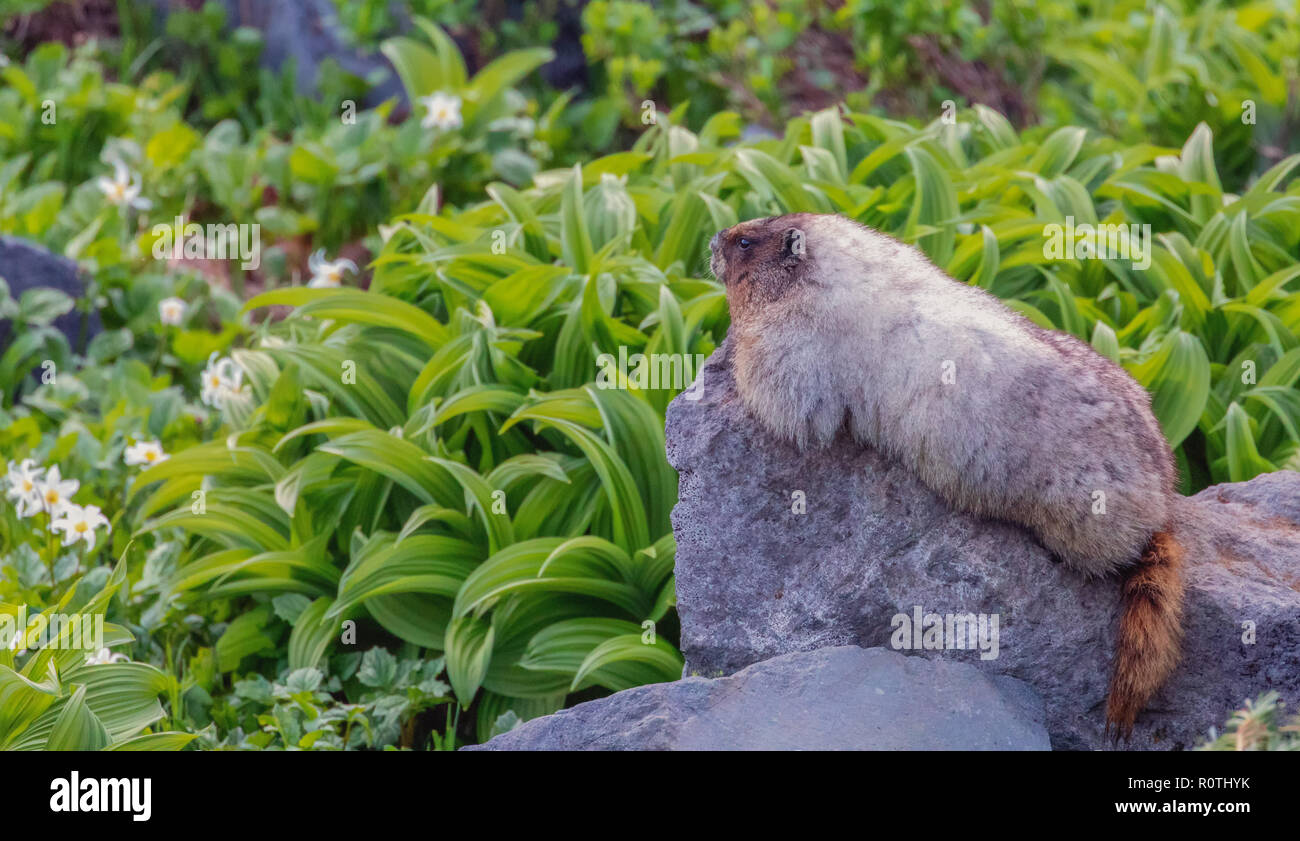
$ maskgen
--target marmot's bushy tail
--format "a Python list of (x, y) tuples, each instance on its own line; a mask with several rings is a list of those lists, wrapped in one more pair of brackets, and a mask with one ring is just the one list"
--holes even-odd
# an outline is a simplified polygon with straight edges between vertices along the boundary
[(1179, 660), (1182, 636), (1182, 609), (1184, 597), (1183, 549), (1168, 530), (1154, 533), (1139, 561), (1126, 571), (1122, 589), (1123, 602), (1113, 671), (1107, 705), (1107, 731), (1126, 738), (1131, 732), (1136, 716), (1171, 673)]

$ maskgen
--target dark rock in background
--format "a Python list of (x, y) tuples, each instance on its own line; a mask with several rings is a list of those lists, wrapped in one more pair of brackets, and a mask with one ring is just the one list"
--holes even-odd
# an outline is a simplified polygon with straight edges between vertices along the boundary
[(473, 750), (1048, 750), (1041, 699), (1021, 681), (985, 673), (965, 663), (909, 657), (885, 649), (845, 646), (783, 655), (751, 666), (729, 677), (711, 680), (698, 677), (634, 688), (529, 721)]
[[(573, 88), (586, 89), (589, 83), (587, 61), (581, 42), (582, 30), (581, 16), (588, 0), (553, 0), (551, 18), (557, 25), (557, 35), (551, 46), (555, 52), (555, 58), (540, 68), (540, 73), (548, 84), (561, 91)], [(511, 19), (520, 20), (531, 0), (509, 0), (506, 5), (508, 15)]]
[[(1000, 624), (999, 657), (982, 661), (979, 651), (908, 651), (913, 655), (950, 658), (1026, 681), (1044, 698), (1053, 748), (1070, 749), (1107, 748), (1103, 713), (1120, 600), (1118, 579), (1089, 581), (1057, 565), (1029, 533), (1016, 526), (953, 512), (904, 468), (844, 438), (822, 452), (803, 453), (760, 432), (739, 401), (724, 344), (704, 368), (701, 399), (676, 398), (667, 412), (668, 459), (680, 473), (679, 502), (673, 513), (678, 607), (687, 673), (715, 677), (782, 654), (842, 645), (890, 646), (896, 613), (997, 614)], [(1188, 748), (1200, 741), (1246, 699), (1273, 688), (1291, 705), (1300, 704), (1300, 473), (1282, 471), (1241, 483), (1216, 486), (1181, 501), (1174, 530), (1187, 549), (1189, 579), (1183, 663), (1140, 718), (1129, 747), (1147, 749)], [(805, 494), (806, 514), (792, 513), (794, 491)]]
[(400, 81), (388, 60), (378, 52), (371, 53), (356, 49), (347, 44), (340, 32), (336, 10), (331, 0), (277, 0), (273, 2), (247, 2), (243, 0), (225, 0), (228, 26), (246, 26), (260, 30), (266, 40), (261, 59), (263, 67), (278, 71), (288, 61), (293, 61), (298, 90), (305, 94), (314, 94), (321, 63), (332, 58), (345, 71), (366, 80), (377, 71), (387, 71), (387, 77), (367, 93), (365, 104), (372, 107), (394, 96), (404, 102), (405, 94)]
[[(76, 300), (85, 296), (85, 282), (78, 272), (77, 264), (70, 259), (54, 254), (39, 246), (13, 237), (0, 237), (0, 277), (6, 281), (12, 298), (18, 300), (26, 290), (41, 287), (55, 288)], [(64, 335), (71, 349), (77, 353), (84, 353), (89, 341), (102, 330), (98, 314), (93, 312), (88, 316), (75, 309), (53, 320), (52, 325)], [(7, 320), (0, 320), (0, 355), (8, 347), (14, 336), (13, 325)]]
[[(364, 104), (369, 108), (394, 97), (405, 108), (410, 108), (403, 86), (390, 62), (381, 52), (358, 49), (347, 43), (332, 0), (276, 0), (272, 2), (248, 2), (244, 0), (223, 0), (229, 27), (246, 26), (262, 31), (265, 41), (261, 65), (277, 72), (289, 61), (293, 61), (298, 91), (313, 95), (322, 63), (329, 58), (335, 60), (343, 70), (362, 79), (374, 79), (382, 70), (387, 76), (367, 92)], [(553, 18), (559, 28), (553, 45), (557, 56), (538, 71), (548, 83), (560, 90), (587, 87), (587, 66), (581, 43), (581, 13), (586, 0), (560, 0), (554, 4)], [(471, 75), (494, 56), (480, 56), (472, 38), (460, 38), (455, 31), (449, 33), (464, 54)], [(393, 6), (398, 32), (423, 42), (424, 38), (399, 4)], [(508, 18), (522, 20), (526, 4), (512, 0), (501, 8)], [(184, 0), (154, 0), (165, 12)]]

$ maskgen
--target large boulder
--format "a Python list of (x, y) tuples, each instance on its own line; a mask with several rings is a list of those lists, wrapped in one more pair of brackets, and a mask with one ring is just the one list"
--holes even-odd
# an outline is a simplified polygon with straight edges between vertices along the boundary
[[(892, 647), (910, 643), (901, 633), (929, 614), (997, 618), (997, 648), (929, 649), (919, 628), (905, 653), (961, 660), (991, 673), (1011, 675), (1032, 685), (1045, 700), (1048, 732), (1056, 749), (1108, 748), (1103, 714), (1120, 601), (1118, 579), (1088, 580), (1054, 563), (1048, 553), (1021, 527), (952, 511), (902, 466), (843, 437), (824, 451), (804, 453), (763, 433), (737, 397), (726, 343), (709, 360), (695, 389), (675, 399), (667, 414), (668, 459), (680, 473), (679, 502), (673, 513), (678, 603), (687, 675), (722, 676), (783, 653), (849, 644)], [(1247, 698), (1273, 688), (1292, 706), (1300, 702), (1300, 474), (1280, 471), (1242, 483), (1214, 486), (1178, 503), (1174, 532), (1188, 551), (1185, 655), (1176, 673), (1140, 717), (1128, 748), (1186, 748), (1198, 742)]]
[(969, 664), (907, 657), (885, 649), (844, 646), (782, 655), (747, 667), (732, 676), (713, 680), (698, 677), (638, 687), (527, 722), (475, 749), (506, 750), (668, 749), (677, 750), (1048, 750), (1042, 700), (1023, 683), (1003, 676), (989, 676)]
[[(11, 297), (17, 302), (30, 289), (51, 288), (62, 292), (75, 300), (83, 298), (86, 293), (86, 283), (73, 260), (57, 255), (38, 245), (14, 237), (0, 236), (0, 279), (4, 280)], [(92, 310), (89, 315), (75, 308), (53, 320), (52, 326), (63, 334), (73, 352), (84, 353), (91, 339), (101, 331), (102, 327), (98, 314)], [(16, 335), (9, 320), (0, 317), (0, 354), (7, 348)]]

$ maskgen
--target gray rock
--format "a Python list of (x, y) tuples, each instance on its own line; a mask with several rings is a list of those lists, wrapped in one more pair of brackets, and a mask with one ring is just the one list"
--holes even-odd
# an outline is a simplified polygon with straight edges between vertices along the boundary
[(672, 749), (682, 750), (1048, 750), (1042, 700), (1022, 682), (1000, 676), (989, 677), (969, 664), (904, 656), (886, 649), (843, 646), (782, 655), (750, 666), (729, 677), (712, 680), (699, 677), (638, 687), (524, 723), (475, 749), (506, 750)]
[[(1089, 581), (1051, 562), (1049, 554), (1021, 527), (953, 512), (899, 464), (843, 438), (824, 451), (802, 454), (758, 429), (736, 395), (725, 343), (708, 361), (696, 400), (679, 397), (668, 407), (667, 456), (680, 475), (679, 502), (672, 515), (677, 544), (676, 580), (686, 673), (716, 677), (784, 653), (839, 645), (892, 646), (897, 614), (985, 614), (999, 618), (997, 658), (984, 660), (977, 650), (915, 650), (908, 653), (961, 660), (990, 672), (1011, 675), (1032, 685), (1046, 702), (1048, 730), (1056, 749), (1106, 748), (1103, 712), (1120, 599), (1118, 579)], [(1248, 697), (1275, 688), (1291, 706), (1300, 703), (1300, 473), (1279, 471), (1244, 483), (1215, 486), (1180, 501), (1174, 530), (1186, 547), (1189, 565), (1183, 662), (1139, 720), (1129, 748), (1164, 749), (1194, 746)], [(807, 513), (793, 513), (795, 491), (802, 492)]]
[[(55, 288), (76, 300), (85, 296), (85, 284), (74, 261), (51, 252), (40, 246), (12, 237), (0, 237), (0, 277), (5, 280), (12, 298), (17, 300), (28, 290), (41, 287)], [(103, 330), (97, 313), (85, 314), (75, 309), (53, 320), (52, 326), (64, 334), (73, 352), (84, 353), (90, 339)], [(0, 319), (0, 354), (7, 348), (14, 335), (10, 321)]]

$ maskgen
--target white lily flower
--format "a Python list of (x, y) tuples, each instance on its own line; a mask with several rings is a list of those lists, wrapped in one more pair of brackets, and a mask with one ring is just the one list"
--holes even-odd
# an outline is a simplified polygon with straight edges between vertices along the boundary
[(15, 500), (15, 511), (20, 518), (31, 516), (42, 510), (41, 492), (39, 486), (43, 470), (34, 466), (34, 459), (23, 459), (20, 465), (10, 460), (8, 467), (8, 474), (6, 478), (9, 484), (6, 494), (9, 498)]
[(463, 123), (461, 112), (462, 99), (454, 95), (439, 91), (420, 99), (428, 110), (420, 125), (425, 128), (432, 128), (442, 131), (460, 128)]
[(111, 652), (107, 647), (99, 648), (93, 655), (88, 655), (85, 662), (86, 665), (103, 665), (130, 660), (126, 654), (115, 653)]
[(308, 262), (312, 277), (307, 286), (314, 288), (336, 288), (341, 286), (344, 269), (349, 270), (354, 274), (358, 272), (356, 264), (349, 259), (344, 258), (330, 262), (324, 258), (325, 251), (321, 249), (311, 255)]
[(214, 351), (209, 358), (208, 364), (201, 376), (201, 399), (205, 404), (220, 409), (228, 398), (239, 393), (242, 387), (243, 372), (231, 357), (216, 358), (218, 353)]
[(40, 495), (40, 501), (43, 509), (53, 517), (58, 517), (69, 507), (73, 505), (70, 497), (75, 494), (79, 488), (79, 481), (74, 479), (65, 480), (61, 478), (59, 467), (56, 465), (49, 468), (45, 476), (37, 485)]
[(187, 308), (185, 301), (177, 297), (169, 297), (158, 302), (160, 322), (165, 325), (180, 326), (184, 319)]
[(100, 177), (97, 181), (98, 186), (111, 203), (124, 207), (128, 206), (143, 210), (153, 207), (151, 201), (141, 196), (141, 179), (139, 174), (131, 172), (121, 161), (114, 161), (114, 177)]
[(51, 531), (63, 533), (62, 545), (67, 548), (82, 539), (87, 545), (87, 551), (92, 550), (96, 544), (95, 529), (103, 525), (111, 534), (111, 526), (98, 507), (94, 505), (81, 506), (69, 505), (64, 510), (64, 517), (56, 518), (51, 524)]
[(157, 440), (152, 441), (143, 441), (127, 447), (124, 453), (124, 463), (128, 466), (144, 465), (149, 466), (165, 461), (169, 458)]

